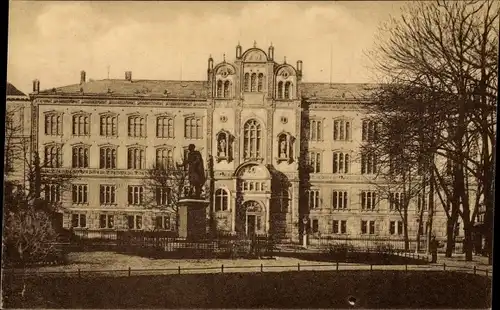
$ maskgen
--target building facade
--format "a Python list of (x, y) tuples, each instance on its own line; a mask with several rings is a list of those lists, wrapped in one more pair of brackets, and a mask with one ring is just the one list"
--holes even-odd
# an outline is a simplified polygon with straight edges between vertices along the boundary
[[(205, 160), (205, 168), (213, 161), (213, 170), (209, 178), (213, 183), (212, 202), (206, 217), (212, 217), (219, 231), (250, 233), (272, 233), (286, 240), (299, 241), (304, 226), (308, 226), (311, 234), (343, 238), (371, 236), (376, 237), (402, 239), (402, 218), (389, 202), (380, 197), (374, 180), (376, 169), (371, 161), (362, 159), (359, 145), (371, 137), (374, 125), (367, 121), (363, 108), (368, 94), (377, 86), (368, 84), (306, 83), (302, 81), (302, 63), (299, 59), (294, 65), (274, 60), (274, 47), (270, 46), (266, 52), (255, 46), (245, 51), (238, 44), (234, 61), (216, 63), (209, 57), (206, 81), (133, 80), (131, 72), (125, 72), (125, 78), (88, 81), (83, 70), (78, 84), (40, 91), (40, 81), (34, 81), (32, 94), (33, 144), (48, 167), (47, 172), (68, 169), (77, 176), (72, 181), (72, 191), (62, 192), (56, 187), (45, 189), (48, 198), (62, 203), (63, 227), (76, 229), (121, 230), (174, 230), (175, 215), (164, 206), (169, 198), (160, 191), (153, 203), (144, 198), (149, 191), (144, 180), (154, 164), (179, 162), (189, 144), (194, 144)], [(412, 201), (408, 222), (411, 239), (415, 237), (418, 227), (418, 201)], [(439, 215), (435, 213), (434, 226), (439, 237), (443, 233)]]

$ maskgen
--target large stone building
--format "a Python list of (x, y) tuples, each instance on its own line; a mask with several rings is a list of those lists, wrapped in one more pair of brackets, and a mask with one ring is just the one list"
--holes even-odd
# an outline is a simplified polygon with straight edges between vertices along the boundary
[[(267, 52), (255, 46), (245, 51), (238, 44), (234, 61), (215, 62), (208, 58), (207, 80), (202, 81), (136, 80), (126, 71), (124, 79), (87, 80), (83, 70), (79, 83), (41, 91), (39, 81), (35, 81), (32, 96), (34, 146), (53, 169), (72, 169), (77, 175), (70, 192), (59, 193), (57, 186), (46, 190), (47, 198), (62, 201), (63, 225), (75, 229), (110, 230), (145, 229), (173, 229), (175, 217), (161, 206), (168, 203), (168, 197), (161, 191), (156, 191), (156, 206), (146, 206), (145, 170), (157, 163), (177, 163), (190, 143), (201, 151), (207, 168), (209, 158), (213, 159), (213, 203), (210, 207), (218, 229), (227, 231), (273, 233), (287, 240), (299, 240), (306, 219), (312, 235), (359, 238), (366, 236), (401, 239), (403, 226), (399, 213), (377, 194), (377, 187), (373, 182), (375, 171), (371, 160), (361, 161), (359, 145), (370, 137), (374, 125), (366, 121), (363, 106), (366, 96), (376, 86), (367, 84), (306, 83), (302, 81), (303, 68), (300, 59), (294, 65), (274, 60), (274, 47), (269, 47)], [(418, 227), (416, 201), (411, 206), (409, 223), (410, 235), (414, 239)], [(434, 221), (438, 236), (443, 228), (438, 217)]]

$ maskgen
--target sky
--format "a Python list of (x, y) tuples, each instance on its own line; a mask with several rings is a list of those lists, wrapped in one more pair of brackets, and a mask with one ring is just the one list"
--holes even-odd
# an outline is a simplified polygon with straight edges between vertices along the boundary
[(239, 42), (244, 50), (252, 47), (255, 41), (257, 46), (267, 52), (270, 43), (275, 47), (275, 61), (296, 64), (297, 60), (303, 60), (303, 82), (359, 83), (376, 82), (367, 53), (372, 49), (379, 25), (388, 20), (390, 16), (398, 16), (404, 2), (377, 1), (273, 2), (235, 2), (209, 1), (203, 2), (109, 1), (11, 1), (9, 10), (8, 60), (7, 73), (8, 81), (27, 94), (31, 92), (33, 79), (40, 79), (40, 89), (45, 89), (79, 83), (81, 70), (86, 70), (87, 79), (104, 79), (108, 77), (123, 79), (125, 71), (132, 71), (132, 79), (205, 80), (208, 56), (212, 55), (215, 63), (222, 62), (224, 53), (227, 62), (235, 60), (235, 47)]

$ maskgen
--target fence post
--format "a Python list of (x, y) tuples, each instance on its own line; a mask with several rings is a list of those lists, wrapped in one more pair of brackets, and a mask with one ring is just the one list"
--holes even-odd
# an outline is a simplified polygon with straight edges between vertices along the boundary
[(81, 278), (81, 272), (79, 267), (78, 270), (78, 278)]
[(339, 263), (337, 260), (336, 265), (336, 271), (340, 270), (339, 269)]
[(297, 264), (298, 268), (298, 271), (300, 271), (300, 263)]
[(443, 270), (446, 271), (446, 265), (447, 264), (443, 263)]
[(409, 265), (405, 264), (405, 271), (408, 271), (408, 266)]
[(370, 264), (370, 271), (374, 270), (373, 269), (373, 264)]
[(263, 272), (263, 264), (261, 263), (260, 267), (260, 271)]
[(474, 275), (476, 275), (476, 268), (475, 264), (473, 268), (474, 272)]
[(488, 269), (484, 270), (486, 271), (486, 275), (488, 278)]
[(221, 273), (224, 273), (224, 266), (222, 263), (221, 268)]
[(181, 274), (181, 268), (182, 267), (178, 266), (178, 274)]
[(130, 278), (131, 274), (131, 267), (129, 267), (128, 270), (128, 275)]

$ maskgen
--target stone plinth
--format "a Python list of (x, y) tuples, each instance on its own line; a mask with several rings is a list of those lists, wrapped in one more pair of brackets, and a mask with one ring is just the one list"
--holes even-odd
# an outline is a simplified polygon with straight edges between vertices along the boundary
[(188, 198), (179, 200), (178, 204), (179, 212), (179, 237), (184, 238), (191, 241), (196, 240), (203, 238), (206, 234), (207, 223), (206, 214), (206, 209), (210, 202), (200, 199), (192, 199)]

